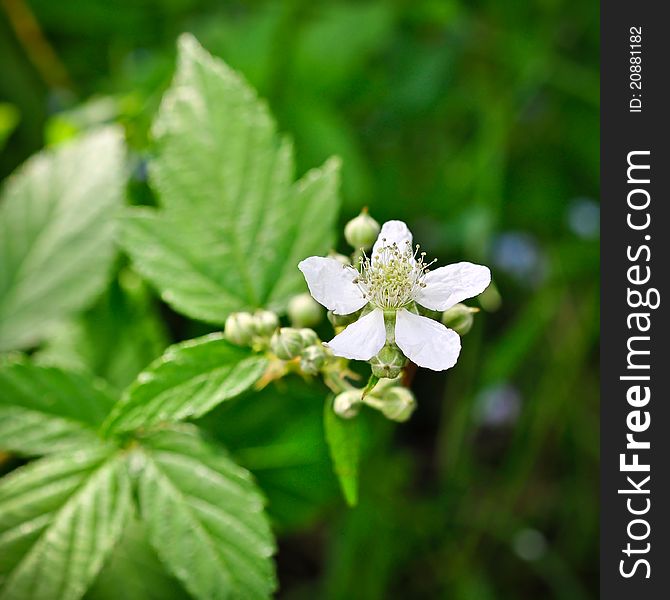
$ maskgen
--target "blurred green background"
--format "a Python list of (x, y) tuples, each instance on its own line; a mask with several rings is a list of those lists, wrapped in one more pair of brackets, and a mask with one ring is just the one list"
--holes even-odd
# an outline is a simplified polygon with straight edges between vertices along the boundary
[[(362, 503), (354, 510), (345, 509), (330, 470), (320, 427), (322, 396), (306, 389), (303, 397), (283, 397), (281, 388), (219, 408), (203, 421), (254, 472), (268, 495), (279, 538), (278, 564), (282, 598), (449, 598), (455, 600), (546, 598), (577, 600), (596, 597), (598, 586), (598, 332), (599, 312), (598, 3), (560, 0), (496, 1), (219, 2), (210, 0), (0, 0), (0, 175), (4, 176), (42, 146), (59, 143), (98, 123), (116, 121), (125, 126), (131, 151), (130, 201), (150, 204), (145, 165), (150, 148), (147, 129), (174, 69), (175, 39), (183, 31), (192, 31), (206, 48), (240, 70), (268, 101), (282, 129), (295, 137), (299, 175), (335, 153), (344, 159), (342, 225), (365, 205), (377, 220), (405, 219), (424, 249), (441, 264), (466, 260), (491, 265), (496, 286), (481, 298), (482, 308), (456, 368), (446, 373), (417, 372), (412, 384), (420, 405), (410, 422), (396, 427), (372, 416), (362, 475)], [(41, 352), (74, 357), (121, 386), (171, 341), (191, 337), (206, 329), (174, 314), (143, 287), (121, 259), (118, 275), (103, 298)]]

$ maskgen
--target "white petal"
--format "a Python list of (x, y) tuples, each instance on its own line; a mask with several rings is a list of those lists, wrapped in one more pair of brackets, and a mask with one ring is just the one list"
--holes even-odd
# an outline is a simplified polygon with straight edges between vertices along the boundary
[(357, 272), (352, 268), (344, 265), (333, 258), (315, 257), (309, 257), (299, 263), (298, 267), (302, 272), (306, 280), (311, 295), (321, 304), (334, 313), (344, 315), (352, 313), (363, 307), (367, 302), (362, 293), (352, 281), (357, 276)]
[(461, 346), (459, 335), (438, 322), (428, 318), (414, 314), (402, 309), (396, 314), (395, 339), (396, 343), (405, 355), (409, 359), (419, 366), (438, 371), (449, 369), (457, 362)]
[(390, 246), (396, 243), (398, 247), (401, 251), (405, 249), (407, 242), (412, 245), (412, 235), (408, 227), (404, 222), (397, 220), (384, 222), (379, 235), (373, 247), (372, 254), (373, 259), (381, 247)]
[(422, 288), (415, 299), (421, 305), (432, 310), (444, 311), (465, 299), (473, 297), (483, 292), (489, 286), (491, 279), (490, 271), (487, 267), (466, 262), (462, 262), (438, 268), (429, 272), (423, 280), (427, 287)]
[(349, 325), (338, 335), (326, 344), (336, 356), (358, 360), (368, 360), (377, 354), (382, 348), (386, 341), (386, 332), (384, 322), (384, 312), (380, 309), (376, 309)]

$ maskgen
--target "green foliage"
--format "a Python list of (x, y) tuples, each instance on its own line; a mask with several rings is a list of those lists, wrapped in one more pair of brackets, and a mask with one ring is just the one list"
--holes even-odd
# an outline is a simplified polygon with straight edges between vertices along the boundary
[(84, 597), (88, 600), (166, 600), (186, 600), (190, 597), (177, 580), (167, 572), (148, 540), (143, 522), (136, 515), (128, 521), (124, 532), (98, 577)]
[(201, 416), (223, 401), (233, 398), (250, 388), (261, 376), (268, 362), (263, 357), (229, 343), (222, 334), (216, 333), (169, 347), (163, 355), (148, 367), (127, 390), (109, 417), (105, 429), (117, 432), (149, 427), (164, 422), (175, 422), (191, 417)]
[(34, 358), (41, 363), (77, 370), (86, 369), (104, 379), (120, 391), (134, 380), (140, 371), (161, 354), (168, 343), (166, 328), (159, 315), (155, 303), (146, 286), (133, 271), (125, 269), (120, 272), (100, 299), (88, 310), (55, 326)]
[(343, 494), (348, 505), (355, 506), (358, 501), (358, 470), (360, 458), (362, 429), (361, 417), (356, 417), (349, 419), (345, 419), (336, 415), (333, 409), (333, 398), (329, 397), (325, 403), (324, 412), (324, 429), (335, 471), (338, 477)]
[[(94, 434), (110, 405), (109, 397), (85, 377), (45, 367), (16, 363), (2, 366), (0, 382), (7, 393), (2, 407), (6, 421), (8, 447), (30, 453), (48, 452), (52, 455), (23, 467), (0, 481), (0, 598), (81, 599), (107, 561), (108, 566), (101, 574), (103, 580), (121, 572), (129, 581), (128, 595), (145, 590), (143, 564), (155, 565), (150, 573), (158, 586), (168, 586), (165, 568), (179, 579), (195, 598), (266, 598), (275, 585), (273, 562), (274, 541), (263, 508), (263, 499), (248, 472), (229, 459), (220, 447), (204, 441), (195, 427), (169, 431), (164, 425), (152, 433), (137, 434), (128, 449), (116, 447), (113, 440), (104, 442)], [(139, 533), (128, 530), (134, 510), (140, 515)], [(104, 596), (99, 584), (92, 592), (92, 597)], [(153, 551), (159, 555), (163, 567), (157, 567)], [(144, 543), (143, 530), (154, 551)], [(149, 430), (149, 419), (142, 429)], [(85, 409), (78, 414), (73, 408)]]
[(139, 271), (160, 290), (162, 298), (180, 312), (198, 319), (221, 325), (229, 313), (263, 307), (283, 311), (291, 296), (305, 288), (296, 264), (307, 255), (327, 253), (333, 242), (332, 232), (339, 206), (337, 195), (339, 161), (334, 159), (293, 183), (292, 146), (279, 136), (266, 106), (237, 74), (205, 52), (190, 35), (180, 38), (177, 76), (164, 98), (154, 128), (156, 139), (156, 157), (151, 166), (151, 180), (159, 196), (162, 210), (135, 209), (124, 221), (123, 242)]
[(246, 471), (191, 433), (184, 431), (163, 431), (143, 440), (143, 449), (130, 459), (141, 464), (141, 472), (137, 479), (140, 511), (147, 528), (148, 537), (159, 555), (170, 570), (196, 598), (266, 598), (275, 587), (274, 569), (270, 558), (274, 550), (274, 541), (263, 513), (263, 501)]
[(87, 306), (105, 285), (114, 251), (113, 241), (116, 212), (120, 205), (123, 184), (122, 139), (117, 128), (107, 128), (87, 135), (63, 147), (39, 153), (7, 181), (0, 207), (0, 350), (18, 349), (31, 346), (44, 337), (46, 328), (62, 317)]
[(74, 600), (80, 598), (98, 573), (122, 532), (131, 509), (131, 484), (124, 457), (110, 453), (109, 447), (83, 446), (75, 452), (55, 455), (26, 466), (5, 478), (0, 485), (0, 570), (2, 574), (0, 596), (3, 600), (33, 598), (48, 600)]
[(97, 431), (114, 403), (114, 398), (104, 384), (80, 373), (67, 372), (54, 368), (38, 366), (25, 361), (0, 364), (0, 448), (26, 455), (41, 455), (73, 450), (99, 440)]

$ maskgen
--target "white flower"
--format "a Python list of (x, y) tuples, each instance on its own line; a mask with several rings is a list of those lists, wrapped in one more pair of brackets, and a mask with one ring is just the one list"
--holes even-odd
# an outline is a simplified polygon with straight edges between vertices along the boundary
[(377, 354), (387, 342), (396, 344), (409, 359), (420, 366), (438, 371), (448, 369), (456, 363), (460, 350), (460, 336), (437, 321), (415, 314), (415, 303), (432, 310), (444, 311), (465, 299), (479, 295), (489, 285), (491, 277), (488, 267), (465, 262), (429, 270), (431, 264), (424, 261), (425, 254), (412, 247), (412, 234), (403, 221), (389, 221), (384, 224), (372, 250), (371, 258), (365, 257), (358, 270), (332, 258), (312, 257), (303, 260), (298, 266), (304, 275), (311, 294), (318, 302), (336, 314), (346, 315), (366, 307), (360, 318), (335, 337), (327, 344), (336, 356), (367, 361)]

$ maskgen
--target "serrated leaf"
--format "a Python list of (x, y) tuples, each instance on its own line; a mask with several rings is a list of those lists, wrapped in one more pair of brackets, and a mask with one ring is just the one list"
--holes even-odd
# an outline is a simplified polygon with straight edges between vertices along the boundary
[(51, 456), (19, 469), (0, 481), (0, 599), (5, 600), (75, 600), (81, 598), (99, 571), (121, 534), (131, 510), (131, 485), (123, 457), (102, 446), (97, 446), (70, 453)]
[(159, 289), (163, 298), (177, 310), (194, 318), (221, 325), (230, 312), (261, 307), (283, 310), (290, 297), (305, 288), (296, 264), (306, 256), (326, 253), (331, 247), (338, 208), (339, 161), (332, 159), (294, 184), (292, 147), (281, 138), (265, 104), (238, 74), (203, 50), (191, 36), (182, 36), (179, 45), (179, 60), (176, 78), (165, 96), (154, 129), (156, 140), (156, 158), (151, 166), (151, 181), (158, 194), (162, 210), (136, 209), (124, 220), (122, 242), (140, 272)]
[(111, 431), (127, 431), (140, 427), (147, 428), (162, 422), (174, 422), (203, 415), (220, 403), (235, 397), (247, 390), (260, 378), (267, 364), (266, 359), (248, 349), (235, 346), (224, 339), (222, 333), (215, 333), (168, 347), (164, 354), (139, 375), (135, 383), (130, 386), (110, 416), (105, 428)]
[(103, 289), (114, 253), (115, 214), (121, 204), (124, 182), (122, 136), (117, 128), (106, 128), (86, 135), (55, 150), (43, 151), (31, 159), (8, 179), (0, 205), (0, 350), (25, 348), (35, 344), (43, 337), (46, 327), (61, 318), (86, 306)]
[(91, 309), (59, 324), (46, 339), (40, 350), (31, 357), (36, 362), (68, 369), (88, 370), (113, 385), (116, 389), (123, 390), (137, 377), (138, 373), (159, 356), (168, 344), (164, 325), (148, 291), (147, 287), (137, 274), (125, 269), (111, 283), (106, 291)]
[(358, 501), (358, 469), (360, 456), (361, 437), (362, 433), (360, 416), (349, 419), (342, 418), (335, 414), (333, 407), (334, 398), (330, 397), (325, 403), (324, 418), (324, 424), (326, 439), (328, 443), (334, 470), (339, 480), (345, 500), (349, 506), (355, 506)]
[(191, 598), (177, 580), (169, 574), (148, 541), (143, 523), (137, 517), (129, 520), (122, 537), (94, 583), (85, 595), (86, 600), (187, 600)]
[(24, 361), (3, 363), (0, 367), (0, 448), (26, 455), (52, 454), (100, 440), (96, 432), (114, 404), (115, 400), (103, 384), (84, 374), (64, 371), (57, 368), (40, 366)]
[(142, 441), (142, 449), (137, 451), (135, 458), (142, 465), (138, 478), (138, 492), (141, 515), (147, 529), (148, 538), (165, 565), (182, 583), (192, 596), (203, 599), (246, 598), (268, 598), (275, 587), (274, 567), (271, 557), (275, 548), (268, 522), (263, 511), (263, 499), (247, 471), (238, 466), (217, 448), (204, 442), (199, 436), (185, 428), (181, 431), (162, 431)]

